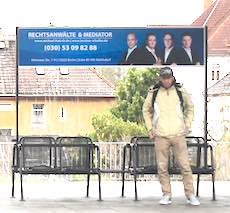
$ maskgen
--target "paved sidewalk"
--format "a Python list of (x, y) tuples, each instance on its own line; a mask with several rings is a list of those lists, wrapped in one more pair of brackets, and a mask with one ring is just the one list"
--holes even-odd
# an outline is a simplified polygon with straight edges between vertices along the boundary
[(211, 201), (211, 182), (201, 182), (200, 193), (201, 191), (201, 206), (193, 207), (186, 204), (183, 192), (183, 187), (182, 182), (172, 182), (173, 196), (173, 204), (170, 206), (163, 206), (157, 205), (161, 195), (160, 187), (158, 182), (138, 182), (138, 193), (140, 200), (136, 202), (134, 200), (133, 182), (126, 182), (126, 198), (120, 198), (121, 188), (121, 182), (103, 181), (102, 184), (102, 191), (103, 201), (99, 202), (97, 199), (98, 192), (97, 181), (91, 181), (90, 198), (85, 198), (86, 186), (85, 182), (51, 181), (50, 180), (46, 182), (32, 183), (25, 182), (25, 202), (19, 202), (19, 184), (16, 185), (16, 198), (11, 200), (10, 195), (11, 188), (9, 183), (0, 184), (0, 213), (28, 213), (74, 213), (78, 212), (97, 213), (113, 213), (123, 212), (121, 213), (152, 212), (158, 213), (167, 212), (177, 213), (182, 212), (211, 213), (230, 213), (230, 182), (216, 182), (217, 201)]

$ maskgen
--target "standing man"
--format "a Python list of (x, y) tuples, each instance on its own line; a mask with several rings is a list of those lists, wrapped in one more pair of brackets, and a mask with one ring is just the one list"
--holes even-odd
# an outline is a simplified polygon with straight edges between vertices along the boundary
[(140, 51), (138, 47), (137, 46), (138, 41), (135, 33), (131, 32), (127, 34), (127, 41), (128, 49), (123, 56), (121, 61), (120, 64), (123, 65), (136, 65), (140, 64), (138, 62), (140, 55)]
[(191, 34), (187, 33), (184, 33), (182, 36), (182, 48), (179, 49), (178, 58), (178, 63), (176, 64), (183, 65), (199, 65), (201, 64), (200, 61), (198, 54), (192, 49), (192, 38)]
[(168, 32), (167, 32), (164, 34), (163, 41), (165, 47), (163, 51), (161, 56), (161, 60), (163, 65), (176, 65), (177, 61), (177, 52), (175, 47), (174, 46), (174, 37), (172, 33)]
[(193, 104), (188, 94), (182, 86), (176, 83), (171, 67), (165, 67), (160, 70), (159, 84), (155, 86), (150, 87), (149, 91), (143, 106), (143, 114), (150, 138), (155, 140), (155, 147), (159, 178), (162, 188), (163, 196), (159, 203), (163, 205), (171, 204), (171, 190), (170, 179), (168, 169), (168, 164), (170, 147), (172, 147), (178, 165), (179, 165), (183, 178), (184, 189), (187, 200), (191, 205), (198, 205), (200, 204), (199, 200), (195, 197), (194, 193), (192, 173), (189, 161), (186, 141), (185, 137), (190, 131), (194, 113)]

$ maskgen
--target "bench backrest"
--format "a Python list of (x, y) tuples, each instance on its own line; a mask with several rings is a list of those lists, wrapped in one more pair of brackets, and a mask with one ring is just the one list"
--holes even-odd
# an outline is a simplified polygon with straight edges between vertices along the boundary
[(90, 138), (86, 137), (60, 137), (58, 138), (57, 139), (57, 168), (64, 169), (69, 169), (88, 170), (91, 168), (92, 164), (92, 141)]
[[(157, 168), (157, 164), (155, 151), (155, 147), (154, 140), (152, 140), (147, 137), (135, 137), (131, 139), (131, 144), (133, 144), (134, 148), (134, 153), (130, 153), (133, 155), (131, 158), (135, 157), (136, 165), (137, 168)], [(204, 139), (200, 137), (187, 137), (186, 140), (188, 148), (188, 152), (190, 164), (193, 167), (202, 167), (204, 166), (205, 158), (204, 152), (207, 147), (205, 146)], [(175, 157), (173, 154), (172, 149), (170, 150), (169, 165), (169, 169), (178, 169), (179, 167), (177, 164)], [(133, 160), (131, 164), (130, 162), (130, 167), (133, 167)]]
[(45, 167), (55, 167), (54, 159), (56, 154), (55, 147), (55, 139), (51, 137), (22, 137), (19, 142), (22, 146), (22, 163), (24, 168)]
[(93, 146), (91, 139), (87, 137), (59, 137), (55, 140), (54, 138), (50, 137), (39, 137), (35, 136), (33, 137), (22, 137), (19, 142), (21, 145), (22, 155), (17, 157), (18, 163), (17, 165), (20, 165), (20, 159), (23, 168), (28, 169), (50, 169), (54, 168), (59, 169), (63, 169), (88, 170), (91, 168), (93, 160), (93, 154), (92, 150)]

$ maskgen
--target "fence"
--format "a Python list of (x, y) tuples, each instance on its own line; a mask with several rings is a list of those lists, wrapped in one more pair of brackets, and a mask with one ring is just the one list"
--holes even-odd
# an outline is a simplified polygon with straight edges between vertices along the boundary
[(0, 142), (0, 176), (9, 176), (11, 174), (12, 158), (13, 145), (15, 145), (11, 142)]
[(213, 144), (214, 151), (216, 170), (216, 179), (219, 180), (230, 180), (230, 160), (229, 162), (230, 156), (230, 141), (222, 141), (224, 142), (214, 143)]
[[(123, 148), (127, 142), (101, 142), (96, 144), (99, 145), (101, 154), (101, 163), (100, 161), (101, 169), (104, 170), (121, 170), (122, 168), (122, 164)], [(114, 179), (116, 180), (121, 178), (121, 175), (118, 173), (107, 173), (102, 175), (105, 176), (103, 177), (110, 179)]]

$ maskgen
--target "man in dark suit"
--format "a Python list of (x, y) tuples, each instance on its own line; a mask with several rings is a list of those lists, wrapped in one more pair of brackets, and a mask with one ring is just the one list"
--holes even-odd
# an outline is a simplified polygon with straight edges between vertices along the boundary
[(153, 33), (149, 33), (147, 36), (145, 43), (145, 45), (141, 50), (140, 64), (143, 65), (152, 65), (156, 64), (160, 65), (161, 63), (160, 54), (157, 48), (157, 42), (156, 35)]
[(135, 33), (132, 32), (127, 35), (127, 41), (128, 49), (123, 56), (121, 61), (120, 64), (123, 65), (138, 65), (139, 63), (140, 54), (140, 50), (137, 46), (138, 41)]
[(177, 51), (175, 47), (174, 46), (174, 37), (172, 33), (168, 32), (167, 32), (164, 34), (163, 41), (165, 47), (163, 51), (162, 52), (161, 57), (161, 61), (163, 65), (176, 65), (177, 61)]
[(192, 48), (192, 38), (191, 34), (187, 33), (184, 33), (182, 36), (182, 49), (181, 47), (178, 51), (178, 60), (177, 64), (182, 65), (199, 65), (201, 64), (200, 59), (198, 55)]

